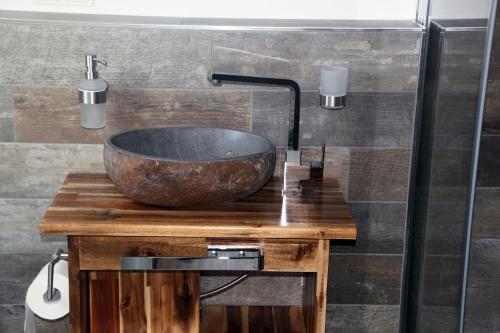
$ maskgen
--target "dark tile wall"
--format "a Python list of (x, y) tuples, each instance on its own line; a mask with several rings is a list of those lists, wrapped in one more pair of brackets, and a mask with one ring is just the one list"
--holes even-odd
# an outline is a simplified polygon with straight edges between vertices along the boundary
[[(422, 32), (417, 29), (332, 30), (300, 32), (284, 31), (212, 31), (157, 28), (95, 26), (31, 22), (17, 23), (0, 21), (0, 60), (0, 128), (0, 331), (21, 332), (24, 295), (27, 286), (55, 248), (64, 246), (64, 240), (39, 240), (37, 224), (68, 171), (103, 171), (101, 142), (106, 135), (132, 127), (161, 126), (219, 126), (250, 130), (268, 137), (281, 147), (285, 145), (288, 119), (289, 93), (282, 89), (225, 85), (219, 89), (209, 86), (205, 75), (212, 70), (248, 74), (289, 77), (298, 81), (303, 89), (302, 101), (301, 142), (307, 156), (317, 156), (322, 138), (327, 142), (326, 173), (338, 178), (355, 215), (360, 235), (356, 246), (336, 245), (332, 247), (329, 291), (328, 330), (338, 332), (398, 332), (403, 248), (405, 240), (407, 198)], [(109, 66), (100, 70), (100, 75), (110, 83), (106, 130), (88, 131), (80, 128), (76, 87), (84, 72), (83, 54), (94, 52), (109, 61)], [(232, 292), (211, 302), (257, 304), (298, 302), (300, 295), (291, 291), (299, 289), (300, 276), (279, 276), (271, 278), (256, 277)], [(318, 107), (319, 70), (321, 65), (346, 65), (351, 71), (347, 107), (339, 112), (325, 111)], [(40, 322), (40, 331), (65, 330), (65, 322), (52, 326)], [(204, 288), (220, 283), (225, 277), (204, 277)], [(264, 284), (269, 294), (258, 293)]]
[(498, 7), (493, 42), (488, 79), (487, 95), (479, 155), (476, 193), (472, 233), (469, 275), (467, 287), (467, 295), (465, 329), (465, 333), (494, 332), (500, 330), (500, 288), (498, 281), (500, 274), (500, 179), (499, 175), (500, 157), (499, 147), (500, 143), (500, 22), (500, 7)]
[(327, 332), (343, 333), (364, 332), (377, 333), (398, 332), (399, 326), (399, 306), (383, 305), (347, 305), (343, 306), (335, 305), (328, 305), (327, 310)]
[[(319, 105), (317, 92), (303, 92), (301, 100), (301, 143), (305, 146), (319, 146), (324, 138), (327, 145), (332, 146), (361, 147), (411, 147), (415, 97), (415, 93), (349, 93), (347, 107), (339, 112), (322, 109)], [(286, 145), (288, 133), (287, 127), (282, 125), (288, 122), (290, 93), (286, 92), (253, 92), (253, 101), (252, 126), (254, 131), (281, 145)], [(374, 108), (384, 112), (373, 112)]]
[(428, 332), (455, 333), (458, 326), (460, 287), (465, 236), (464, 231), (467, 218), (468, 195), (473, 156), (472, 152), (479, 94), (485, 32), (485, 28), (469, 29), (472, 20), (438, 21), (432, 21), (429, 31), (429, 43), (424, 88), (416, 195), (410, 266), (410, 277), (408, 301), (407, 326), (408, 332)]

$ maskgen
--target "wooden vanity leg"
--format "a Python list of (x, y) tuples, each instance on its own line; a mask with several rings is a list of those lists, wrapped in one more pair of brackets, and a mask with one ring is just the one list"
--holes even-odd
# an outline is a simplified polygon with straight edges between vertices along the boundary
[(316, 274), (312, 273), (306, 273), (305, 277), (303, 305), (304, 319), (307, 333), (324, 333), (326, 325), (326, 315), (327, 293), (328, 274), (329, 252), (329, 240), (319, 240), (318, 266)]
[(319, 240), (318, 270), (316, 277), (316, 291), (315, 296), (316, 300), (315, 323), (315, 333), (324, 333), (326, 325), (326, 316), (327, 294), (328, 275), (329, 253), (329, 248), (330, 240)]
[(69, 316), (71, 333), (89, 333), (88, 316), (88, 282), (87, 271), (80, 271), (79, 256), (79, 245), (80, 237), (68, 236), (68, 266), (69, 288), (69, 295), (70, 311)]

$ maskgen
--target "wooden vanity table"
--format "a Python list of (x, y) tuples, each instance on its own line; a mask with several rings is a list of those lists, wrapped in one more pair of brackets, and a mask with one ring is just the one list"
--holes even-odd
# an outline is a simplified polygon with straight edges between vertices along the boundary
[[(203, 332), (312, 332), (319, 333), (325, 330), (329, 252), (329, 240), (355, 240), (356, 228), (350, 211), (335, 179), (302, 182), (302, 191), (282, 196), (281, 181), (275, 178), (254, 195), (238, 201), (203, 207), (175, 208), (171, 209), (144, 205), (132, 201), (120, 194), (105, 174), (69, 174), (47, 212), (40, 226), (41, 235), (68, 235), (70, 294), (70, 320), (71, 332), (169, 332), (180, 333)], [(199, 271), (158, 272), (121, 271), (121, 258), (129, 256), (206, 256), (210, 245), (254, 246), (260, 248), (263, 256), (263, 272), (303, 272), (305, 277), (303, 306), (299, 307), (205, 307), (204, 320), (200, 321)]]

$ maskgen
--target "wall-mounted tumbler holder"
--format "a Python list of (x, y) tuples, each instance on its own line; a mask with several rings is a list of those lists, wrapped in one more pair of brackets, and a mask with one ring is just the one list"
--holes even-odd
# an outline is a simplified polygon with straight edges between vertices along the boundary
[(346, 105), (346, 99), (347, 101), (346, 95), (342, 96), (335, 96), (323, 95), (319, 92), (320, 100), (320, 104), (322, 108), (327, 109), (334, 110), (338, 110), (344, 108)]
[(54, 268), (57, 263), (61, 260), (67, 260), (68, 256), (67, 254), (64, 254), (62, 249), (59, 249), (54, 252), (48, 265), (48, 271), (47, 290), (43, 298), (46, 303), (56, 301), (61, 298), (61, 294), (59, 290), (54, 287)]
[(348, 79), (349, 70), (345, 67), (338, 67), (323, 67), (321, 70), (321, 81), (319, 89), (320, 104), (322, 108), (332, 110), (338, 110), (346, 107)]

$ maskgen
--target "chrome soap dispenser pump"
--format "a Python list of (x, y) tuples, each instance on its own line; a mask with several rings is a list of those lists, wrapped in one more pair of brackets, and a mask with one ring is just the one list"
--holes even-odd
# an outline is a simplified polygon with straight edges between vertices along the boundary
[(108, 89), (108, 85), (106, 81), (98, 77), (97, 64), (100, 63), (106, 66), (107, 62), (93, 54), (88, 54), (85, 56), (87, 69), (86, 72), (86, 79), (80, 81), (78, 85), (80, 109), (80, 123), (83, 128), (92, 129), (99, 129), (105, 127), (106, 123), (106, 115), (105, 108)]

